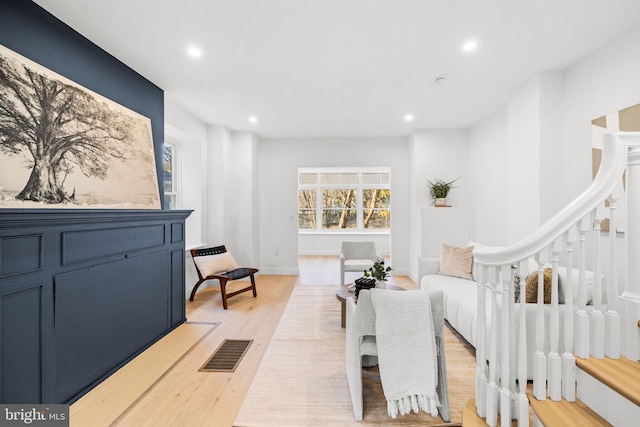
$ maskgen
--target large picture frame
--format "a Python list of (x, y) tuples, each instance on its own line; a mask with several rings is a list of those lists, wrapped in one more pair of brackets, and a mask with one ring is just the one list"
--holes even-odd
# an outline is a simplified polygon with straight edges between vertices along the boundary
[(161, 209), (150, 119), (86, 88), (0, 45), (0, 208), (90, 208)]

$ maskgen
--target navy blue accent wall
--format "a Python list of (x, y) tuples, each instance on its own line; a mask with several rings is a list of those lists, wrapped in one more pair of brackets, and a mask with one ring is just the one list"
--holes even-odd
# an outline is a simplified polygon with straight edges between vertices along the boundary
[[(185, 321), (184, 254), (185, 219), (191, 211), (164, 210), (80, 209), (0, 209), (0, 403), (72, 403), (163, 336)], [(79, 84), (151, 119), (160, 196), (162, 193), (162, 148), (164, 137), (164, 94), (162, 90), (34, 3), (29, 0), (0, 0), (0, 44)]]
[(35, 209), (0, 209), (0, 403), (72, 403), (159, 339), (185, 321), (185, 287), (184, 222), (190, 211), (169, 210)]
[(87, 88), (151, 119), (159, 187), (159, 195), (163, 194), (162, 189), (163, 172), (162, 165), (162, 146), (164, 138), (164, 91), (100, 48), (33, 2), (28, 0), (0, 0), (0, 44), (54, 71)]

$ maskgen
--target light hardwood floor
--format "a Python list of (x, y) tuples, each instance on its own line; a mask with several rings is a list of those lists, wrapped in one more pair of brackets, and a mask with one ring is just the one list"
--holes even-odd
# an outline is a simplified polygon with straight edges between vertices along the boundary
[[(96, 426), (209, 426), (224, 427), (232, 425), (295, 285), (339, 284), (339, 262), (337, 256), (300, 257), (300, 276), (261, 275), (257, 278), (258, 298), (253, 298), (250, 291), (229, 299), (229, 310), (223, 310), (218, 288), (207, 288), (197, 294), (193, 302), (187, 301), (187, 322), (179, 327), (117, 372), (71, 406), (70, 411), (71, 427)], [(205, 373), (197, 371), (225, 339), (250, 339), (254, 341), (234, 373)], [(389, 283), (415, 290), (416, 284), (407, 276), (393, 276)]]

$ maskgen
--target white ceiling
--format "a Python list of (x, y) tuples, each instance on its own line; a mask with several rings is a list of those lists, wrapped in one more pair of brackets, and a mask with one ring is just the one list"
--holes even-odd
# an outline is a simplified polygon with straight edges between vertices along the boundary
[[(423, 128), (467, 128), (503, 106), (509, 91), (539, 71), (562, 70), (640, 25), (640, 0), (216, 0), (34, 0), (38, 4), (164, 90), (170, 98), (208, 124), (223, 124), (234, 130), (252, 130), (262, 137), (402, 136)], [(469, 55), (461, 52), (462, 43), (470, 38), (478, 40), (478, 49)], [(186, 49), (192, 45), (200, 46), (204, 54), (199, 60), (187, 56)], [(448, 79), (445, 85), (434, 84), (434, 79), (444, 74)], [(402, 121), (406, 113), (416, 116), (412, 124)], [(250, 114), (259, 117), (256, 125), (248, 122)]]

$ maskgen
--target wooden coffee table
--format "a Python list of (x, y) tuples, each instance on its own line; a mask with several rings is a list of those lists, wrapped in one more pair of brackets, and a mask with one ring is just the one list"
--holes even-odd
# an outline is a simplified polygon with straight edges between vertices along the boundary
[[(348, 284), (350, 285), (339, 286), (336, 292), (336, 299), (341, 302), (341, 327), (344, 328), (346, 324), (346, 299), (351, 297), (355, 298), (355, 284)], [(389, 284), (385, 284), (385, 289), (403, 291), (407, 289), (401, 287)]]

